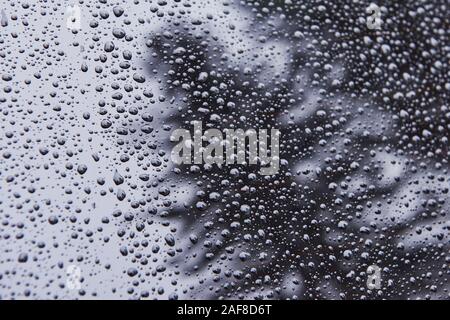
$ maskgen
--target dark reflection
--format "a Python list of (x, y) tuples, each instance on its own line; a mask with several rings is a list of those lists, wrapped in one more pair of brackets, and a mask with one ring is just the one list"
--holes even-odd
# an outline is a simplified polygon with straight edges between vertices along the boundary
[[(179, 166), (167, 179), (170, 183), (188, 185), (195, 194), (185, 206), (177, 209), (163, 208), (164, 219), (181, 222), (182, 228), (177, 234), (184, 246), (171, 263), (180, 266), (184, 277), (195, 278), (209, 298), (290, 298), (313, 299), (335, 298), (350, 299), (369, 298), (444, 298), (448, 293), (448, 226), (445, 228), (448, 187), (448, 113), (447, 63), (443, 44), (448, 43), (448, 16), (443, 3), (424, 10), (417, 9), (419, 5), (395, 1), (384, 4), (382, 31), (369, 30), (362, 19), (369, 2), (341, 1), (337, 4), (313, 2), (297, 4), (283, 1), (257, 1), (240, 6), (243, 20), (250, 15), (246, 29), (236, 34), (232, 26), (224, 26), (218, 34), (205, 23), (197, 24), (188, 17), (166, 25), (159, 35), (152, 35), (150, 49), (154, 63), (149, 69), (162, 66), (167, 97), (174, 97), (176, 110), (164, 121), (172, 127), (191, 129), (190, 121), (201, 120), (204, 128), (281, 129), (281, 169), (278, 175), (263, 177), (258, 172), (259, 166)], [(367, 268), (372, 265), (382, 268), (382, 287), (378, 290), (367, 290)], [(174, 199), (178, 194), (170, 194), (167, 198)]]

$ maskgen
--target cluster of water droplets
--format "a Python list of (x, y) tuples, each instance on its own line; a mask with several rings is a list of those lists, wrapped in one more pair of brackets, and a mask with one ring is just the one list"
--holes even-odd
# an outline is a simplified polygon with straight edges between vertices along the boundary
[[(450, 70), (449, 16), (445, 1), (393, 2), (380, 8), (382, 23), (379, 31), (367, 27), (367, 1), (234, 1), (138, 0), (123, 2), (102, 0), (67, 3), (60, 1), (3, 1), (2, 6), (0, 44), (1, 95), (0, 103), (0, 298), (117, 298), (380, 299), (449, 299), (449, 196)], [(274, 176), (263, 176), (256, 165), (174, 165), (170, 158), (170, 132), (180, 128), (191, 130), (191, 121), (201, 121), (204, 128), (280, 129), (280, 172)], [(380, 286), (372, 289), (367, 282), (371, 265), (380, 268)], [(80, 7), (80, 17), (67, 16), (67, 5)], [(79, 28), (68, 28), (78, 18)]]

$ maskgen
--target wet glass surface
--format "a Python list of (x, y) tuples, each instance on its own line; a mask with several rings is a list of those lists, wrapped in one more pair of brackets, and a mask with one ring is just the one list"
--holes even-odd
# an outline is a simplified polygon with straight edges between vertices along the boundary
[[(448, 1), (319, 1), (193, 1), (189, 0), (109, 1), (1, 1), (0, 54), (0, 299), (90, 299), (95, 298), (142, 299), (449, 299), (449, 227), (450, 40)], [(279, 169), (275, 174), (261, 175), (262, 162), (234, 164), (175, 164), (170, 154), (175, 144), (170, 138), (175, 129), (186, 129), (194, 135), (192, 121), (202, 122), (203, 129), (279, 130)]]

